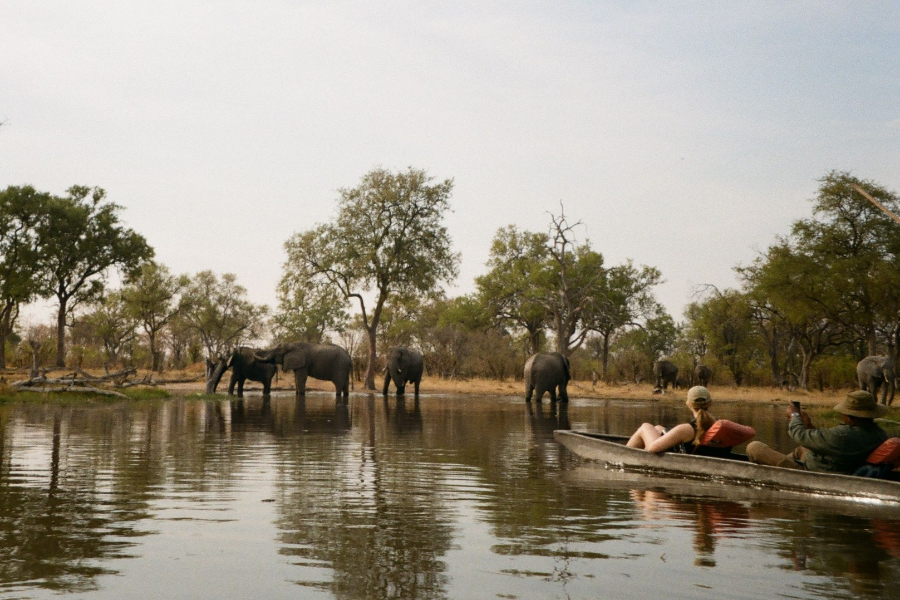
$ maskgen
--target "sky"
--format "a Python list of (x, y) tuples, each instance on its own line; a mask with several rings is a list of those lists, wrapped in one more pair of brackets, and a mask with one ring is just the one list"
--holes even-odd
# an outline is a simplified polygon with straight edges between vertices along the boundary
[(545, 231), (560, 209), (610, 267), (627, 261), (659, 268), (665, 281), (654, 292), (677, 322), (703, 286), (738, 287), (733, 267), (750, 262), (800, 219), (809, 217), (819, 179), (832, 170), (847, 171), (896, 191), (900, 188), (900, 4), (890, 1), (506, 1), (168, 1), (0, 0), (0, 187), (29, 184), (60, 196), (73, 184), (103, 187), (128, 226), (143, 234), (172, 273), (234, 273), (253, 301), (274, 306), (289, 236), (335, 218), (339, 189), (355, 187), (372, 168), (423, 169), (437, 181), (453, 179), (452, 211), (445, 222), (461, 260), (459, 277), (446, 289), (451, 297), (473, 292), (497, 230), (511, 223), (528, 231)]

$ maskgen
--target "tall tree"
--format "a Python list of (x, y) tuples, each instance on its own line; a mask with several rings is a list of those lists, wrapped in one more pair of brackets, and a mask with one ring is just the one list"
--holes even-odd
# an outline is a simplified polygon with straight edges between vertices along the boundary
[(143, 237), (120, 223), (119, 216), (122, 206), (104, 201), (106, 195), (104, 189), (74, 186), (68, 189), (68, 197), (49, 197), (46, 213), (36, 227), (45, 273), (40, 283), (42, 296), (56, 297), (58, 303), (57, 320), (56, 367), (65, 367), (65, 330), (68, 317), (80, 302), (97, 298), (104, 288), (104, 279), (110, 268), (116, 268), (129, 275), (144, 261), (152, 258), (154, 252)]
[(723, 365), (730, 371), (736, 385), (741, 386), (750, 361), (755, 350), (756, 339), (753, 334), (752, 310), (748, 297), (737, 290), (729, 289), (722, 292), (710, 286), (711, 295), (699, 302), (692, 303), (685, 311), (689, 321), (687, 326), (696, 332), (702, 332), (702, 336), (708, 341), (710, 350)]
[(0, 368), (6, 368), (6, 341), (14, 329), (21, 305), (33, 299), (39, 291), (38, 281), (42, 267), (39, 245), (35, 228), (41, 217), (45, 214), (50, 196), (46, 193), (38, 192), (31, 186), (11, 186), (0, 192)]
[(524, 330), (532, 355), (542, 349), (546, 329), (551, 321), (551, 316), (541, 299), (540, 290), (549, 258), (547, 234), (517, 230), (516, 225), (510, 225), (497, 231), (493, 240), (487, 265), (489, 272), (475, 279), (480, 301), (494, 317), (500, 327)]
[(151, 371), (161, 371), (162, 363), (162, 353), (159, 345), (161, 332), (180, 311), (179, 296), (188, 284), (188, 278), (172, 276), (167, 267), (149, 260), (132, 276), (122, 290), (121, 295), (127, 309), (141, 325), (147, 337), (151, 354)]
[(384, 305), (393, 294), (425, 294), (437, 290), (442, 281), (450, 281), (457, 276), (459, 256), (452, 251), (450, 238), (442, 218), (450, 208), (449, 201), (453, 184), (451, 179), (433, 185), (425, 171), (410, 168), (406, 171), (394, 173), (384, 169), (375, 169), (364, 175), (358, 187), (340, 190), (337, 216), (334, 222), (320, 225), (312, 230), (295, 234), (285, 244), (288, 257), (285, 266), (285, 277), (298, 276), (311, 286), (336, 288), (346, 300), (357, 301), (370, 352), (363, 384), (374, 390), (378, 332)]
[(222, 276), (221, 280), (211, 271), (206, 270), (196, 274), (184, 289), (181, 297), (180, 316), (200, 337), (207, 353), (207, 357), (214, 360), (229, 349), (261, 338), (265, 329), (265, 319), (268, 314), (268, 306), (253, 304), (247, 297), (247, 289), (237, 283), (236, 275), (227, 273)]
[(652, 288), (662, 281), (660, 272), (656, 268), (645, 266), (637, 269), (630, 260), (624, 264), (609, 268), (605, 279), (606, 287), (593, 304), (592, 309), (586, 317), (585, 328), (595, 331), (600, 335), (602, 342), (601, 352), (602, 374), (605, 379), (607, 375), (610, 343), (614, 334), (627, 327), (642, 327), (649, 319), (658, 319), (665, 311), (652, 294)]
[(900, 209), (900, 197), (874, 182), (859, 179), (846, 172), (832, 171), (820, 180), (819, 192), (814, 200), (813, 217), (795, 222), (787, 242), (794, 254), (804, 257), (828, 275), (828, 286), (824, 295), (808, 298), (820, 305), (828, 316), (854, 332), (857, 337), (864, 341), (869, 354), (878, 354), (878, 330), (880, 320), (896, 321), (896, 308), (900, 303), (900, 237), (895, 223), (855, 190), (859, 186), (895, 213)]

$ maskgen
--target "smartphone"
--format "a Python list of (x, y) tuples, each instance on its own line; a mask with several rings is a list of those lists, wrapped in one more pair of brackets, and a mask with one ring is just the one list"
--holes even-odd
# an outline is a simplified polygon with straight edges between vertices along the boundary
[(795, 411), (799, 413), (801, 410), (801, 406), (799, 401), (794, 400), (790, 402)]

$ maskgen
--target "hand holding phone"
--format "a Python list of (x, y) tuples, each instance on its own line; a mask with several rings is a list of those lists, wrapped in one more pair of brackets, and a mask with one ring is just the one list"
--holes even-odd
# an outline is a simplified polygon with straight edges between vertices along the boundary
[(790, 402), (795, 412), (799, 413), (801, 410), (801, 406), (799, 401), (793, 400)]

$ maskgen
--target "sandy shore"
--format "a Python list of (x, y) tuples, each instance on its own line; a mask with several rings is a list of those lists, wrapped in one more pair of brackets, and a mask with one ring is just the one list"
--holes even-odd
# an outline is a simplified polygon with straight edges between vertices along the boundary
[[(764, 387), (734, 387), (711, 384), (709, 388), (715, 401), (759, 403), (784, 403), (790, 400), (800, 400), (804, 405), (834, 406), (850, 389), (818, 391), (788, 390)], [(524, 383), (515, 380), (461, 379), (448, 380), (436, 378), (424, 378), (419, 391), (424, 394), (435, 393), (469, 395), (485, 395), (524, 396)], [(632, 384), (610, 385), (602, 383), (593, 384), (589, 381), (572, 381), (569, 385), (569, 398), (577, 398), (671, 400), (685, 398), (686, 390), (666, 390), (662, 395), (653, 393), (653, 386), (649, 384)], [(163, 385), (166, 390), (177, 394), (203, 394), (205, 382), (198, 380), (194, 382)], [(318, 391), (333, 391), (332, 384), (310, 379), (307, 383), (308, 389)], [(279, 380), (273, 387), (284, 389), (293, 387), (292, 378), (279, 373)], [(166, 375), (163, 379), (179, 379), (189, 377), (193, 374)], [(261, 384), (248, 381), (244, 389), (256, 390)], [(376, 381), (377, 392), (381, 390), (383, 379), (379, 376)], [(219, 385), (219, 392), (227, 392), (227, 381)], [(360, 382), (354, 382), (354, 391), (362, 390)]]

